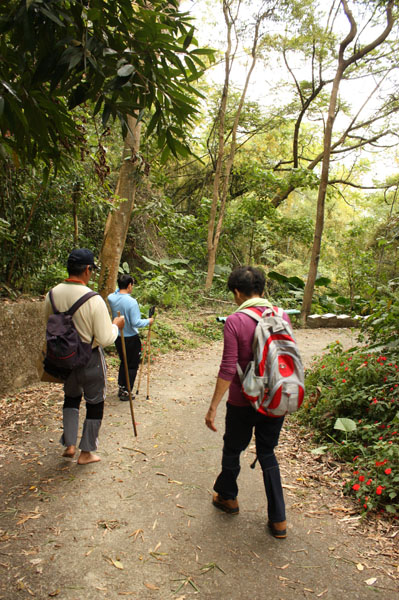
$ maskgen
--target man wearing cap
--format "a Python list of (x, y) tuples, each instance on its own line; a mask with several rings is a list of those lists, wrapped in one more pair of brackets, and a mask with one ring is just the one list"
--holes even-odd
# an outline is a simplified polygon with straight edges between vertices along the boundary
[[(82, 341), (92, 344), (92, 354), (87, 365), (74, 369), (64, 383), (63, 434), (60, 441), (66, 448), (62, 456), (73, 458), (76, 452), (79, 418), (79, 409), (83, 394), (86, 403), (86, 417), (79, 446), (80, 452), (77, 464), (87, 464), (100, 461), (100, 457), (92, 452), (97, 449), (97, 440), (102, 420), (106, 390), (106, 366), (102, 347), (113, 344), (124, 324), (124, 317), (117, 317), (111, 322), (106, 304), (99, 294), (87, 299), (73, 315), (73, 322)], [(52, 293), (54, 304), (59, 312), (66, 312), (80, 298), (91, 290), (87, 285), (96, 266), (93, 253), (85, 248), (73, 250), (69, 255), (67, 263), (68, 278), (53, 288)], [(53, 310), (48, 293), (45, 300), (45, 317), (47, 321)]]

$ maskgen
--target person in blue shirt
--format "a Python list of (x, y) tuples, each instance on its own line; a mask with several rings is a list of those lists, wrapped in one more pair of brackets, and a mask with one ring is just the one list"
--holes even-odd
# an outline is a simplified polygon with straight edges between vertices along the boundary
[[(140, 362), (141, 350), (141, 340), (138, 333), (138, 329), (153, 324), (153, 318), (142, 319), (138, 303), (131, 295), (134, 281), (130, 275), (124, 274), (118, 278), (118, 284), (119, 288), (113, 293), (108, 295), (108, 301), (112, 312), (113, 318), (117, 316), (118, 311), (125, 317), (124, 336), (130, 385), (130, 389), (132, 390)], [(118, 376), (119, 395), (120, 400), (125, 401), (129, 399), (124, 366), (123, 359), (121, 336), (120, 331), (115, 343), (119, 357), (121, 361)]]

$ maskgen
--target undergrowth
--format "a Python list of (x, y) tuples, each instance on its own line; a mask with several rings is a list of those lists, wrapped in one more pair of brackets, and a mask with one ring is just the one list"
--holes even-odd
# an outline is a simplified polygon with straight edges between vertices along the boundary
[(298, 420), (313, 429), (315, 441), (324, 444), (312, 451), (317, 454), (328, 452), (353, 465), (351, 477), (344, 485), (344, 492), (354, 496), (363, 514), (378, 510), (399, 517), (399, 351), (396, 347), (383, 353), (355, 347), (345, 352), (339, 342), (331, 345), (328, 353), (315, 360), (307, 372), (306, 383), (307, 395), (303, 407), (298, 414)]

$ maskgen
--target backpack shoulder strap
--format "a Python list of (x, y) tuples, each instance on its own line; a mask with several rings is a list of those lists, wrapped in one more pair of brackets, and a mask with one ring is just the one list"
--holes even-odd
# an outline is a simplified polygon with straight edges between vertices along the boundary
[(65, 314), (67, 314), (71, 316), (90, 298), (94, 296), (99, 295), (97, 292), (91, 291), (85, 294), (75, 302)]
[(255, 308), (246, 308), (248, 309), (243, 309), (236, 312), (239, 312), (245, 314), (249, 316), (255, 320), (255, 321), (260, 322), (262, 318), (262, 312)]
[(274, 306), (270, 308), (266, 308), (262, 315), (263, 316), (265, 317), (270, 316), (277, 316), (283, 318), (284, 312), (284, 310), (283, 309), (276, 306)]
[(53, 290), (51, 289), (49, 292), (49, 297), (52, 307), (54, 315), (55, 314), (59, 314), (59, 312), (54, 302), (53, 294)]

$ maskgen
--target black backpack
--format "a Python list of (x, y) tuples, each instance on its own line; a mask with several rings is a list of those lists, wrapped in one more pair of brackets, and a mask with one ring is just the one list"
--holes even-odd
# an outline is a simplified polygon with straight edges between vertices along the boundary
[(49, 295), (50, 300), (54, 313), (48, 319), (46, 330), (46, 336), (47, 348), (44, 360), (44, 370), (51, 375), (60, 379), (66, 380), (72, 370), (86, 365), (90, 358), (92, 351), (92, 343), (86, 343), (81, 340), (72, 319), (73, 314), (91, 297), (97, 295), (97, 292), (91, 291), (87, 293), (77, 300), (67, 312), (59, 312), (55, 305), (53, 297), (52, 290), (50, 290)]

